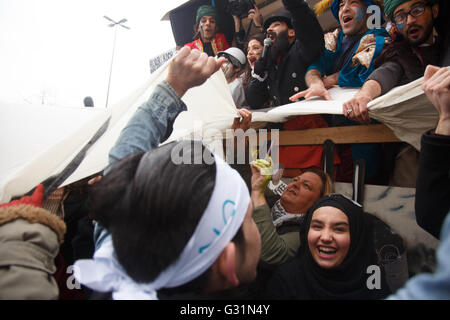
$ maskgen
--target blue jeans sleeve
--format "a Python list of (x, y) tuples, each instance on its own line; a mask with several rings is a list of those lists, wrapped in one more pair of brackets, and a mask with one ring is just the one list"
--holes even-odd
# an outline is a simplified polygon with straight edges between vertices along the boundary
[[(109, 156), (109, 162), (112, 164), (129, 155), (137, 152), (150, 150), (157, 147), (163, 140), (164, 138), (169, 136), (168, 130), (171, 131), (174, 120), (181, 112), (187, 110), (186, 106), (167, 81), (163, 81), (157, 85), (150, 98), (140, 106), (122, 131), (117, 141), (110, 151)], [(105, 228), (96, 223), (94, 231), (94, 235), (95, 251), (99, 248), (104, 241), (111, 241), (111, 236)]]
[(180, 112), (187, 110), (186, 106), (167, 82), (164, 81), (157, 85), (154, 91), (149, 99), (139, 107), (128, 123), (123, 129), (116, 143), (110, 151), (109, 156), (109, 163), (111, 164), (131, 154), (142, 151), (147, 151), (157, 147), (163, 140), (163, 138), (169, 136), (167, 129), (171, 130), (171, 126)]

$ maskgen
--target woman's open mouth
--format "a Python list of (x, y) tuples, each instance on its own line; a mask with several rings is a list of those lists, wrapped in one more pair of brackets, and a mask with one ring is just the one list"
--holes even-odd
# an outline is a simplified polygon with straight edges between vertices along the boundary
[(321, 258), (326, 259), (330, 259), (334, 257), (338, 250), (335, 248), (334, 247), (318, 246), (317, 248), (318, 256)]
[(256, 62), (257, 58), (253, 56), (250, 56), (249, 58), (248, 56), (248, 60), (251, 66), (252, 67), (253, 67), (255, 62)]

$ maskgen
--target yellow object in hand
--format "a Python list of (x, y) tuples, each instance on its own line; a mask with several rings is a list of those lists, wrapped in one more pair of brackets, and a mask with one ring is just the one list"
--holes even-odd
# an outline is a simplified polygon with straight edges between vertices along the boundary
[(272, 159), (268, 156), (268, 160), (264, 159), (258, 159), (251, 162), (251, 164), (258, 168), (260, 172), (264, 177), (264, 191), (267, 186), (269, 182), (272, 178), (272, 173), (273, 169), (272, 164)]

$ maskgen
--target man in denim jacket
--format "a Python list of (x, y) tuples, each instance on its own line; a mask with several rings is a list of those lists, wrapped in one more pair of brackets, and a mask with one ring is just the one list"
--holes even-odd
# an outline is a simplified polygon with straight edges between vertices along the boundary
[[(167, 78), (156, 86), (150, 98), (139, 107), (128, 123), (123, 129), (116, 143), (110, 151), (109, 156), (110, 165), (131, 154), (142, 151), (147, 151), (157, 147), (169, 137), (173, 129), (173, 124), (176, 118), (182, 111), (186, 111), (187, 107), (181, 99), (188, 89), (202, 84), (214, 73), (219, 69), (225, 58), (221, 58), (217, 60), (197, 50), (191, 50), (187, 47), (183, 47), (174, 59), (169, 67)], [(94, 233), (96, 251), (104, 241), (113, 241), (105, 229), (100, 226), (96, 225)]]

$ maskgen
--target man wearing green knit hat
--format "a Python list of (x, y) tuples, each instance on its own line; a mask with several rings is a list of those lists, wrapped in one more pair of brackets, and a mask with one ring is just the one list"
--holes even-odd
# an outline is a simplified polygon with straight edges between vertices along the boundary
[(216, 19), (217, 19), (217, 14), (215, 8), (209, 5), (203, 5), (198, 8), (196, 16), (196, 23), (198, 24), (201, 18), (205, 16), (210, 16)]
[(395, 25), (400, 34), (408, 40), (413, 45), (419, 45), (425, 42), (430, 43), (432, 42), (434, 21), (437, 17), (439, 9), (438, 0), (430, 0), (426, 1), (422, 0), (415, 1), (407, 0), (385, 0), (385, 13)]
[(439, 65), (439, 57), (443, 48), (441, 39), (434, 34), (434, 22), (439, 12), (439, 5), (437, 0), (384, 0), (384, 7), (385, 13), (391, 20), (397, 34), (394, 42), (385, 48), (376, 62), (375, 69), (365, 82), (361, 90), (350, 100), (344, 104), (344, 113), (349, 119), (367, 123), (369, 119), (367, 108), (367, 103), (397, 86), (406, 84), (423, 76), (427, 64)]
[(210, 56), (216, 56), (218, 52), (223, 51), (229, 48), (229, 45), (223, 33), (218, 33), (217, 20), (217, 12), (215, 8), (209, 5), (202, 5), (197, 9), (196, 18), (196, 23), (194, 27), (195, 34), (194, 37), (195, 40), (184, 45), (192, 49), (196, 49), (206, 53)]
[[(383, 49), (382, 53), (375, 62), (375, 69), (367, 79), (359, 92), (351, 99), (343, 104), (343, 112), (349, 119), (363, 123), (369, 122), (369, 116), (367, 108), (367, 104), (374, 99), (385, 94), (395, 87), (409, 83), (423, 76), (427, 65), (440, 65), (441, 61), (440, 57), (444, 48), (442, 39), (434, 31), (435, 21), (439, 12), (439, 5), (437, 0), (384, 0), (384, 7), (385, 13), (391, 21), (396, 32), (395, 41)], [(408, 172), (417, 172), (418, 163), (401, 163), (397, 157), (393, 176), (400, 176), (396, 168), (411, 168)], [(418, 159), (417, 151), (407, 145), (399, 146), (397, 152), (403, 155), (410, 153), (410, 159)], [(394, 185), (409, 187), (415, 187), (416, 175), (406, 174), (411, 178), (400, 181), (393, 181)]]
[[(393, 20), (394, 17), (393, 16), (395, 9), (400, 5), (406, 2), (408, 2), (411, 0), (385, 0), (384, 3), (384, 11), (387, 17), (388, 15), (389, 19)], [(430, 1), (425, 1), (431, 6), (439, 2), (437, 1), (439, 0), (428, 0)]]

